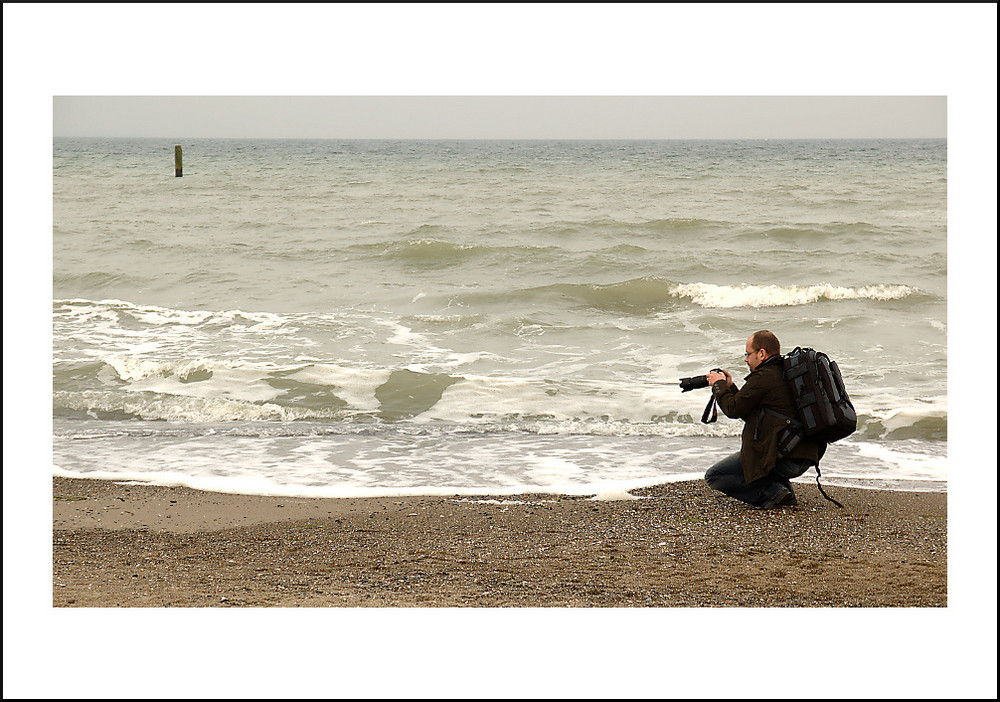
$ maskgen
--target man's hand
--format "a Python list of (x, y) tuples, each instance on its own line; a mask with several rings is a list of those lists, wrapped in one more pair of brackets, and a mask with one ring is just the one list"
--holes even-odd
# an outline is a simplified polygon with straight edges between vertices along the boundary
[(725, 371), (719, 372), (713, 371), (707, 374), (706, 378), (710, 386), (715, 384), (714, 383), (720, 380), (725, 380), (729, 386), (733, 384), (732, 378), (729, 373)]

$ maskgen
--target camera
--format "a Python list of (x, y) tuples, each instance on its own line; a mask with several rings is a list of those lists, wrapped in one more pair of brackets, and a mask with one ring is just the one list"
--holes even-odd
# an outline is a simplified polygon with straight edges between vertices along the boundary
[[(697, 389), (708, 387), (709, 384), (705, 375), (686, 378), (682, 378), (679, 382), (682, 392), (686, 392)], [(723, 373), (724, 371), (719, 368), (715, 368), (710, 372), (716, 372)]]

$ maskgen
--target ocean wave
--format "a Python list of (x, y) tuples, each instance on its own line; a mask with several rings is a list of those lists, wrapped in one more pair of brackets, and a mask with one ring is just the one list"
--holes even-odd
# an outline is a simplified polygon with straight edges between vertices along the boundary
[(937, 441), (947, 441), (948, 433), (948, 417), (946, 408), (937, 406), (901, 408), (883, 411), (858, 412), (858, 430), (855, 439), (886, 441), (895, 441), (913, 439), (921, 439)]
[[(677, 385), (579, 378), (500, 377), (425, 371), (417, 368), (371, 368), (315, 363), (281, 366), (196, 359), (172, 362), (111, 358), (102, 363), (63, 363), (55, 365), (53, 415), (73, 419), (174, 421), (199, 425), (223, 422), (325, 422), (332, 426), (368, 424), (463, 427), (470, 431), (509, 431), (559, 434), (576, 432), (607, 435), (734, 436), (740, 432), (741, 422), (699, 423), (704, 398), (682, 395)], [(870, 409), (855, 397), (859, 418), (857, 440), (895, 441), (915, 438), (934, 441), (947, 441), (947, 409), (943, 401), (918, 402), (892, 409)]]
[(728, 222), (696, 218), (665, 218), (645, 221), (634, 226), (637, 231), (656, 234), (683, 233), (691, 233), (702, 234), (712, 231), (732, 228), (732, 224)]
[(618, 244), (571, 251), (558, 245), (543, 246), (527, 244), (515, 244), (499, 246), (482, 243), (457, 243), (435, 238), (414, 238), (409, 240), (356, 245), (347, 248), (350, 252), (368, 258), (384, 259), (409, 266), (432, 269), (458, 266), (483, 262), (490, 264), (504, 263), (522, 266), (526, 261), (534, 265), (594, 265), (595, 271), (601, 271), (612, 261), (620, 262), (624, 269), (633, 269), (636, 261), (650, 257), (650, 250), (634, 244)]
[(523, 293), (531, 295), (559, 296), (581, 302), (598, 309), (640, 313), (661, 309), (677, 302), (676, 284), (670, 281), (654, 277), (645, 277), (609, 284), (557, 284), (528, 289)]
[(582, 303), (597, 309), (638, 314), (655, 312), (671, 308), (689, 301), (702, 308), (752, 308), (806, 305), (826, 301), (859, 300), (886, 301), (896, 300), (919, 294), (919, 288), (903, 285), (877, 284), (855, 287), (839, 286), (825, 283), (806, 286), (788, 286), (743, 284), (735, 286), (706, 283), (682, 283), (652, 276), (611, 283), (562, 283), (514, 291), (500, 297), (505, 300), (515, 302), (536, 297), (560, 297)]
[(396, 423), (422, 414), (435, 405), (449, 386), (464, 379), (458, 376), (405, 369), (359, 369), (330, 364), (304, 364), (288, 367), (214, 360), (162, 361), (130, 357), (112, 356), (99, 363), (68, 363), (55, 366), (53, 402), (55, 415), (98, 418), (130, 418), (194, 422), (327, 419), (341, 421), (368, 417)]
[(316, 413), (289, 409), (270, 403), (255, 403), (222, 398), (184, 397), (148, 394), (124, 395), (120, 393), (91, 391), (87, 392), (53, 392), (53, 416), (76, 419), (123, 420), (127, 419), (164, 421), (197, 424), (209, 424), (218, 422), (291, 421), (301, 418), (317, 418)]
[(103, 271), (95, 271), (76, 274), (61, 272), (57, 269), (54, 273), (53, 280), (54, 287), (76, 288), (88, 290), (100, 290), (117, 286), (140, 288), (146, 283), (143, 279), (129, 274)]
[(817, 237), (827, 237), (856, 236), (866, 238), (886, 233), (887, 228), (863, 221), (853, 222), (799, 222), (781, 223), (765, 222), (760, 224), (760, 234), (764, 236), (771, 236), (790, 240), (809, 239)]
[(538, 225), (532, 228), (529, 233), (542, 237), (575, 238), (583, 236), (598, 241), (627, 234), (637, 237), (668, 241), (678, 237), (713, 235), (734, 230), (734, 225), (728, 222), (697, 218), (663, 218), (635, 221), (604, 216), (580, 221), (564, 221)]
[[(68, 438), (85, 438), (109, 436), (167, 436), (190, 437), (217, 435), (240, 437), (353, 436), (394, 436), (414, 438), (448, 436), (482, 437), (512, 435), (660, 438), (728, 438), (737, 441), (742, 429), (741, 422), (718, 422), (707, 426), (687, 413), (664, 414), (655, 421), (636, 421), (591, 416), (569, 417), (546, 417), (496, 414), (459, 421), (449, 420), (427, 421), (416, 416), (388, 419), (374, 412), (282, 406), (274, 403), (248, 404), (223, 399), (126, 397), (112, 395), (57, 393), (53, 416), (65, 420), (102, 420), (98, 423), (61, 422), (57, 433)], [(859, 430), (838, 444), (875, 443), (887, 447), (918, 441), (941, 446), (947, 442), (947, 417), (912, 417), (910, 423), (888, 431), (876, 420), (859, 415)], [(167, 427), (161, 425), (164, 421), (173, 423)], [(406, 414), (413, 410), (407, 405)]]
[(413, 265), (432, 266), (441, 267), (458, 265), (476, 259), (492, 260), (497, 258), (523, 260), (529, 259), (536, 260), (541, 256), (546, 256), (561, 251), (556, 247), (542, 247), (526, 245), (493, 246), (480, 244), (460, 244), (432, 238), (416, 238), (404, 241), (369, 245), (363, 247), (373, 251), (376, 256)]
[(378, 254), (384, 257), (410, 263), (449, 265), (458, 264), (471, 257), (482, 254), (484, 249), (478, 246), (452, 243), (439, 240), (422, 238), (382, 245), (378, 246)]
[(673, 293), (680, 297), (688, 298), (700, 306), (710, 308), (750, 308), (805, 305), (825, 301), (860, 300), (886, 301), (902, 299), (920, 293), (919, 289), (905, 285), (877, 284), (855, 287), (840, 286), (824, 283), (806, 286), (789, 286), (744, 284), (737, 286), (718, 285), (706, 283), (679, 284), (673, 287)]
[(206, 325), (213, 326), (255, 326), (259, 325), (280, 326), (285, 320), (281, 315), (265, 312), (247, 312), (239, 310), (214, 311), (210, 310), (184, 310), (152, 305), (136, 304), (118, 299), (93, 300), (78, 298), (53, 300), (53, 316), (84, 320), (100, 316), (155, 326), (177, 325), (189, 327)]

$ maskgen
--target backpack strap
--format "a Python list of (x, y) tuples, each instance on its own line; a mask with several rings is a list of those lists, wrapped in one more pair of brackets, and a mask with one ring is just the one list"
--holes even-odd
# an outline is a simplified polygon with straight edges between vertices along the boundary
[(817, 462), (815, 467), (817, 475), (816, 478), (817, 485), (821, 493), (824, 498), (842, 508), (845, 508), (841, 503), (827, 495), (819, 481), (820, 479), (820, 472), (819, 463)]
[(783, 414), (777, 412), (769, 408), (762, 408), (755, 427), (753, 439), (757, 440), (759, 436), (759, 431), (764, 418), (768, 414), (783, 419), (795, 422), (795, 420)]
[(786, 421), (787, 428), (791, 431), (801, 433), (803, 429), (802, 424), (798, 419), (778, 412), (769, 408), (762, 408), (755, 427), (754, 436), (755, 441), (759, 435), (759, 430), (765, 416), (770, 415)]

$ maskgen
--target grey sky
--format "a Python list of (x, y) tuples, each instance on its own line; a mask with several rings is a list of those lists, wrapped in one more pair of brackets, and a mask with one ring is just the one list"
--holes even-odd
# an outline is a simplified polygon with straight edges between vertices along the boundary
[(386, 96), (328, 97), (314, 96), (58, 96), (53, 99), (53, 130), (55, 136), (276, 138), (639, 139), (728, 138), (901, 138), (946, 136), (946, 98), (942, 96), (839, 96), (730, 97), (582, 96)]
[[(983, 113), (967, 97), (991, 103), (995, 122), (996, 6), (969, 4), (716, 4), (654, 3), (639, 4), (337, 3), (297, 4), (47, 4), (5, 3), (5, 96), (42, 97), (45, 120), (25, 114), (27, 127), (47, 129), (47, 136), (143, 136), (176, 139), (204, 137), (341, 138), (573, 138), (590, 139), (901, 137), (942, 137), (969, 116), (977, 120)], [(10, 110), (5, 116), (5, 130), (22, 112)]]

